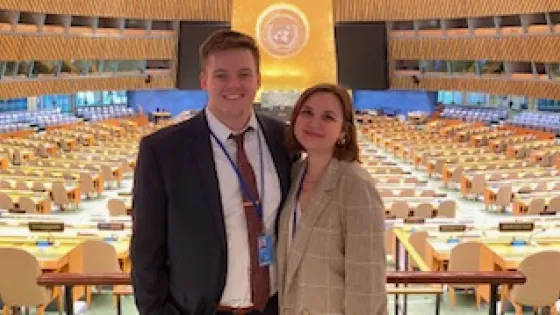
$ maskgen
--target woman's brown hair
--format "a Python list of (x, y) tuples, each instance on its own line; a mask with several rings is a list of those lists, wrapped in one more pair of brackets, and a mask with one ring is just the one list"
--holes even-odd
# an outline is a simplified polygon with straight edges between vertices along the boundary
[(322, 83), (309, 88), (303, 92), (294, 106), (290, 122), (290, 126), (287, 130), (286, 139), (286, 146), (289, 151), (293, 153), (302, 152), (304, 148), (295, 136), (294, 131), (295, 122), (301, 111), (303, 104), (313, 95), (317, 93), (329, 93), (337, 97), (342, 107), (343, 119), (343, 124), (342, 129), (344, 136), (344, 141), (336, 143), (333, 154), (336, 159), (350, 162), (359, 161), (359, 149), (357, 141), (357, 133), (354, 121), (354, 112), (352, 100), (348, 92), (342, 87), (338, 85), (326, 83)]

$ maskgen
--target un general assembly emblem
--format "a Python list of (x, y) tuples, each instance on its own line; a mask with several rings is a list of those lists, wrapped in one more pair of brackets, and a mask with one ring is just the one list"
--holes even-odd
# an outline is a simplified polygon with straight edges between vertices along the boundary
[(304, 13), (295, 6), (288, 4), (275, 4), (266, 8), (260, 15), (257, 21), (256, 30), (257, 38), (260, 46), (269, 54), (277, 58), (287, 58), (295, 56), (306, 46), (309, 38), (309, 26), (308, 21)]

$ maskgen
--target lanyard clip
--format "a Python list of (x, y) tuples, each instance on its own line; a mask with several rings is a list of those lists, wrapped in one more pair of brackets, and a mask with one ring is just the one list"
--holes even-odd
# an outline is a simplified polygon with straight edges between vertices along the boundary
[(254, 204), (252, 201), (243, 201), (243, 207), (249, 207), (258, 206), (260, 205), (260, 201), (256, 201)]

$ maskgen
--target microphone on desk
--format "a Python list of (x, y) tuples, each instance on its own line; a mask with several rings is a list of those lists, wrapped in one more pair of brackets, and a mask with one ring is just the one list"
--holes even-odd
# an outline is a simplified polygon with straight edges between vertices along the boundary
[(528, 241), (527, 241), (520, 239), (516, 239), (514, 236), (510, 243), (511, 246), (524, 246), (528, 244)]
[(116, 242), (118, 239), (116, 235), (115, 234), (111, 234), (111, 235), (104, 237), (104, 241), (107, 242)]
[(48, 237), (46, 240), (42, 240), (40, 239), (36, 241), (36, 245), (39, 246), (50, 246), (57, 245), (57, 243), (54, 239), (51, 232), (48, 232)]
[(531, 244), (534, 237), (547, 231), (545, 228), (541, 228), (541, 229), (535, 232), (530, 235), (527, 241), (527, 244)]
[(454, 236), (451, 236), (447, 239), (447, 243), (450, 244), (457, 244), (461, 242), (459, 238), (459, 237)]
[(532, 239), (536, 236), (544, 232), (546, 232), (546, 229), (543, 228), (530, 234), (527, 240), (520, 239), (516, 239), (515, 236), (513, 238), (511, 242), (510, 241), (510, 245), (515, 246), (524, 246), (531, 245), (532, 243)]

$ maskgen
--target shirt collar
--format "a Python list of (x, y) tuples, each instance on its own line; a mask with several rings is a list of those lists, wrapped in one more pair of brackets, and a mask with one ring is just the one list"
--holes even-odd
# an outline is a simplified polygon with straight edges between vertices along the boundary
[[(226, 143), (231, 134), (236, 134), (236, 133), (219, 121), (217, 117), (207, 108), (205, 108), (205, 113), (208, 123), (210, 129), (215, 135), (222, 143)], [(254, 111), (252, 111), (248, 124), (243, 128), (243, 132), (244, 131), (251, 126), (254, 130), (258, 130), (259, 125)]]

